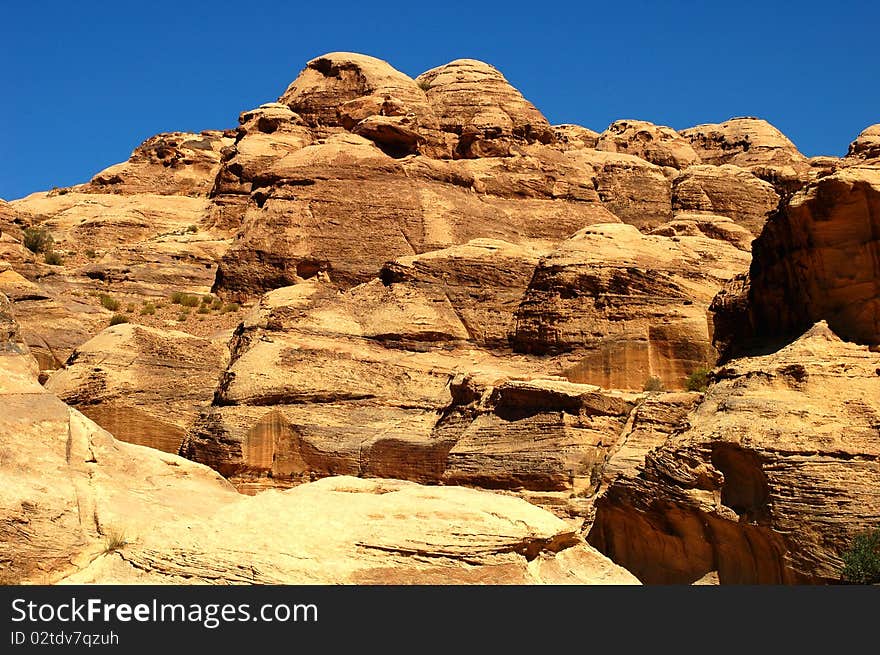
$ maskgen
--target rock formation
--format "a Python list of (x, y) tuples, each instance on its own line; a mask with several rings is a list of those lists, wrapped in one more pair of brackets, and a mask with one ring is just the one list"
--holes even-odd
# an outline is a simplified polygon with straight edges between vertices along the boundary
[(776, 211), (780, 200), (772, 185), (760, 179), (747, 170), (730, 164), (717, 166), (700, 165), (692, 166), (675, 178), (672, 188), (672, 205), (675, 212), (704, 213), (727, 216), (757, 236), (772, 213)]
[[(45, 387), (69, 405), (79, 408), (83, 413), (119, 439), (176, 454), (200, 407), (210, 403), (220, 373), (225, 365), (226, 355), (225, 344), (177, 331), (166, 331), (135, 324), (121, 324), (106, 329), (75, 350), (63, 369), (51, 377)], [(173, 381), (186, 381), (179, 385)]]
[(714, 305), (717, 343), (726, 356), (784, 342), (816, 321), (826, 320), (834, 332), (846, 339), (865, 344), (880, 343), (880, 198), (880, 168), (850, 167), (820, 179), (793, 197), (784, 212), (769, 222), (753, 246), (754, 257), (747, 280), (738, 292), (719, 296)]
[(11, 582), (491, 583), (634, 582), (676, 583), (835, 582), (850, 538), (877, 522), (880, 311), (880, 149), (876, 124), (857, 136), (846, 157), (805, 157), (781, 132), (763, 120), (742, 117), (680, 131), (639, 120), (616, 120), (601, 134), (575, 124), (552, 125), (493, 65), (459, 59), (412, 78), (374, 57), (338, 51), (312, 59), (278, 99), (240, 113), (235, 129), (160, 133), (85, 183), (0, 202), (0, 484), (0, 579)]
[(700, 158), (688, 140), (671, 128), (664, 126), (658, 126), (645, 121), (629, 120), (620, 120), (614, 122), (597, 138), (596, 149), (635, 155), (656, 165), (682, 169), (700, 163)]
[(174, 455), (120, 442), (36, 383), (37, 366), (17, 337), (5, 297), (0, 295), (0, 399), (5, 410), (0, 415), (0, 482), (5, 490), (0, 505), (0, 580), (7, 584), (36, 583), (272, 583), (276, 584), (335, 583), (412, 584), (634, 583), (636, 579), (583, 543), (568, 524), (523, 500), (455, 487), (429, 489), (398, 481), (338, 477), (284, 492), (269, 492), (254, 498), (240, 496), (214, 471)]
[(530, 142), (551, 143), (556, 136), (545, 117), (511, 85), (497, 69), (483, 62), (470, 59), (459, 59), (421, 74), (415, 81), (418, 86), (424, 89), (428, 100), (437, 116), (441, 130), (458, 136), (455, 156), (465, 157), (508, 156), (516, 142)]
[(507, 341), (513, 330), (514, 313), (537, 262), (537, 254), (502, 242), (482, 241), (390, 263), (379, 279), (339, 294), (322, 276), (265, 294), (257, 311), (244, 322), (232, 345), (232, 362), (221, 381), (212, 406), (202, 413), (182, 451), (190, 458), (212, 466), (244, 488), (269, 483), (284, 484), (335, 474), (400, 478), (429, 483), (464, 483), (491, 488), (578, 492), (589, 483), (593, 467), (616, 442), (633, 404), (625, 395), (546, 376), (547, 359), (510, 355)]
[(643, 234), (630, 225), (602, 225), (582, 229), (546, 258), (536, 270), (517, 313), (513, 346), (517, 351), (542, 355), (566, 352), (568, 365), (565, 373), (570, 380), (615, 388), (641, 389), (650, 378), (657, 377), (669, 388), (681, 388), (689, 374), (715, 362), (706, 312), (720, 285), (747, 267), (748, 255), (730, 244), (701, 235), (668, 237)]
[(848, 151), (846, 158), (856, 163), (871, 163), (875, 164), (880, 163), (880, 124), (875, 124), (864, 129), (850, 145)]
[(880, 518), (876, 489), (880, 483), (878, 425), (880, 414), (880, 355), (839, 339), (821, 322), (796, 341), (771, 355), (736, 360), (717, 370), (705, 398), (689, 418), (690, 427), (648, 454), (640, 471), (624, 471), (598, 502), (596, 519), (588, 541), (647, 583), (690, 583), (717, 569), (721, 583), (762, 583), (833, 582), (840, 579), (840, 558), (855, 534), (875, 526)]

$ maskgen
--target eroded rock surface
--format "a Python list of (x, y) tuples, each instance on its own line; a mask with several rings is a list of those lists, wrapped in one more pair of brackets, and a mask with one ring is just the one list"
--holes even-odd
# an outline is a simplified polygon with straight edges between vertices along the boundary
[(597, 139), (596, 149), (623, 153), (637, 156), (657, 165), (681, 169), (700, 163), (700, 158), (688, 140), (669, 127), (655, 125), (646, 121), (628, 120), (619, 120), (611, 124)]
[(64, 368), (53, 375), (46, 384), (47, 389), (112, 433), (117, 439), (177, 454), (187, 431), (201, 408), (210, 405), (219, 376), (227, 360), (225, 344), (176, 331), (166, 331), (134, 324), (123, 324), (108, 328), (76, 349)]
[(517, 351), (542, 355), (564, 353), (568, 364), (565, 374), (572, 381), (597, 384), (607, 388), (641, 389), (654, 376), (669, 388), (682, 388), (688, 374), (715, 361), (706, 314), (709, 304), (723, 283), (748, 266), (748, 255), (732, 245), (700, 235), (669, 238), (643, 234), (629, 225), (602, 225), (583, 229), (540, 263), (518, 311), (513, 345)]
[(14, 336), (15, 327), (0, 295), (0, 399), (5, 410), (0, 415), (0, 482), (5, 490), (0, 503), (0, 579), (7, 584), (38, 583), (162, 584), (301, 583), (443, 584), (454, 583), (634, 583), (636, 579), (583, 543), (567, 523), (522, 500), (463, 488), (427, 488), (406, 482), (338, 477), (284, 492), (272, 491), (253, 498), (239, 495), (215, 471), (173, 455), (117, 441), (106, 431), (41, 388), (36, 379), (37, 366)]
[(718, 166), (700, 165), (691, 167), (675, 178), (672, 189), (672, 205), (675, 212), (704, 213), (727, 216), (757, 236), (772, 213), (776, 211), (780, 200), (772, 185), (760, 179), (748, 170), (729, 164)]
[(880, 480), (878, 426), (880, 414), (880, 354), (840, 340), (821, 322), (793, 343), (771, 355), (735, 360), (715, 371), (705, 398), (689, 418), (690, 428), (649, 453), (640, 472), (624, 471), (597, 503), (597, 515), (588, 541), (648, 583), (691, 583), (716, 569), (721, 583), (765, 583), (830, 582), (840, 580), (841, 556), (855, 535), (876, 525), (880, 515), (876, 490)]
[(865, 344), (880, 344), (880, 168), (850, 167), (820, 179), (793, 198), (782, 214), (771, 220), (753, 244), (754, 259), (746, 282), (715, 301), (716, 342), (728, 357), (755, 348), (764, 348), (784, 343), (816, 321), (826, 320), (835, 332), (846, 339)]

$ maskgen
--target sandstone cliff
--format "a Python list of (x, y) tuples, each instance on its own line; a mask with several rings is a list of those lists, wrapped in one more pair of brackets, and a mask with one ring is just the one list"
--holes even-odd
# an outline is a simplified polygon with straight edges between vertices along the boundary
[(598, 502), (596, 519), (588, 541), (647, 583), (690, 583), (717, 569), (721, 583), (754, 583), (834, 582), (840, 579), (840, 557), (855, 535), (880, 521), (877, 421), (880, 411), (880, 355), (842, 341), (821, 322), (791, 344), (771, 355), (736, 360), (717, 370), (704, 400), (688, 417), (689, 428), (648, 453), (641, 468), (621, 472)]
[[(639, 120), (617, 120), (600, 133), (574, 124), (553, 125), (493, 65), (461, 58), (412, 78), (375, 57), (337, 51), (311, 60), (278, 99), (240, 113), (235, 129), (156, 134), (88, 182), (0, 204), (0, 394), (5, 394), (0, 440), (13, 459), (0, 460), (7, 495), (0, 518), (0, 571), (13, 582), (548, 582), (633, 581), (631, 576), (584, 544), (582, 536), (645, 582), (833, 582), (841, 553), (854, 534), (876, 522), (880, 235), (880, 154), (876, 124), (855, 137), (846, 157), (805, 157), (779, 130), (761, 119), (741, 118), (680, 130)], [(107, 545), (122, 528), (130, 534), (122, 548)]]

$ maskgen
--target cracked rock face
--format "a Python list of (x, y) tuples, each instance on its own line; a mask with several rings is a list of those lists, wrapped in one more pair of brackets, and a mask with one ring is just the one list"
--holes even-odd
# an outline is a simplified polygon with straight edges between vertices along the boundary
[[(75, 350), (64, 369), (51, 377), (46, 388), (89, 417), (121, 440), (177, 454), (187, 431), (202, 406), (207, 406), (212, 399), (217, 379), (227, 360), (225, 344), (176, 331), (166, 331), (133, 324), (123, 324), (108, 328)], [(185, 380), (185, 384), (169, 384), (174, 380)]]
[(775, 346), (786, 342), (816, 321), (825, 320), (837, 334), (848, 340), (869, 345), (880, 345), (880, 169), (858, 166), (847, 168), (822, 178), (794, 196), (783, 212), (770, 221), (753, 244), (754, 258), (746, 281), (717, 298), (713, 305), (716, 343), (727, 358), (755, 348)]
[(649, 378), (658, 377), (668, 389), (682, 388), (687, 375), (714, 362), (706, 311), (719, 286), (746, 268), (749, 255), (731, 245), (701, 235), (671, 238), (644, 234), (629, 225), (603, 225), (583, 229), (541, 261), (518, 310), (513, 345), (518, 352), (541, 354), (563, 354), (568, 364), (565, 374), (570, 380), (613, 388), (640, 390)]
[(648, 453), (640, 470), (622, 472), (599, 500), (589, 542), (647, 583), (690, 583), (717, 569), (721, 583), (760, 583), (833, 582), (839, 579), (842, 555), (855, 535), (876, 525), (880, 515), (876, 492), (880, 479), (880, 422), (880, 356), (864, 347), (842, 341), (821, 322), (793, 343), (771, 355), (734, 360), (716, 371), (705, 398), (689, 417), (689, 428)]
[[(578, 540), (592, 525), (591, 540), (647, 582), (833, 581), (840, 547), (876, 517), (876, 353), (878, 337), (878, 126), (862, 131), (845, 157), (805, 157), (766, 120), (739, 118), (680, 131), (642, 121), (615, 121), (601, 134), (579, 125), (552, 125), (496, 68), (475, 60), (457, 60), (412, 78), (374, 57), (337, 51), (311, 60), (279, 99), (240, 113), (235, 130), (160, 133), (88, 182), (0, 203), (0, 477), (5, 490), (0, 527), (0, 574), (11, 581), (420, 582), (552, 582), (632, 579)], [(818, 328), (794, 345), (790, 343), (821, 319), (848, 344)], [(106, 548), (119, 528), (132, 537), (121, 549)], [(705, 399), (701, 381), (718, 360)]]
[[(36, 362), (25, 353), (4, 346), (0, 353), (0, 482), (5, 490), (0, 503), (0, 578), (6, 584), (37, 583), (263, 583), (286, 584), (319, 583), (491, 583), (634, 583), (636, 579), (582, 542), (567, 523), (522, 500), (458, 487), (428, 488), (406, 482), (338, 477), (284, 492), (268, 492), (256, 497), (239, 496), (220, 475), (201, 465), (149, 448), (123, 443), (36, 384)], [(10, 324), (0, 305), (0, 322)]]

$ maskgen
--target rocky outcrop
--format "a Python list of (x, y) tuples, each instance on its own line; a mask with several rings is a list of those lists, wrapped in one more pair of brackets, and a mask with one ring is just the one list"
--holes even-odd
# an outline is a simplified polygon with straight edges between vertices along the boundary
[(514, 316), (540, 258), (546, 251), (495, 240), (479, 239), (463, 245), (403, 258), (387, 263), (380, 273), (381, 280), (386, 286), (401, 285), (395, 288), (409, 288), (416, 290), (432, 303), (451, 306), (464, 331), (459, 330), (457, 336), (465, 338), (479, 346), (505, 349), (508, 345), (514, 328)]
[(700, 163), (700, 158), (688, 140), (669, 127), (655, 125), (646, 121), (630, 120), (618, 120), (613, 123), (602, 133), (598, 136), (595, 147), (600, 150), (623, 153), (637, 156), (657, 165), (681, 169)]
[(587, 170), (592, 170), (593, 185), (604, 206), (623, 222), (634, 225), (640, 229), (648, 230), (671, 219), (673, 215), (671, 204), (671, 171), (652, 164), (638, 157), (631, 155), (584, 149), (567, 152), (568, 157)]
[(732, 118), (722, 123), (702, 125), (680, 131), (681, 136), (689, 140), (704, 164), (718, 165), (732, 164), (749, 170), (762, 179), (772, 184), (779, 195), (786, 199), (818, 175), (826, 171), (826, 162), (815, 162), (818, 166), (813, 166), (783, 133), (766, 121), (752, 117)]
[(769, 222), (753, 245), (753, 260), (746, 283), (717, 300), (714, 307), (717, 343), (726, 356), (785, 343), (816, 321), (825, 320), (841, 338), (865, 344), (880, 343), (880, 207), (880, 169), (864, 167), (851, 167), (821, 178), (794, 197), (782, 213)]
[(339, 294), (321, 274), (309, 281), (265, 294), (258, 310), (246, 320), (233, 342), (233, 361), (221, 380), (212, 408), (202, 413), (182, 450), (189, 458), (212, 466), (245, 489), (268, 485), (288, 485), (319, 477), (342, 474), (369, 477), (397, 477), (424, 483), (465, 484), (496, 489), (525, 490), (589, 495), (607, 451), (615, 445), (633, 406), (630, 396), (559, 378), (560, 364), (551, 358), (510, 355), (508, 344), (518, 303), (527, 287), (538, 258), (534, 252), (499, 242), (477, 242), (387, 264), (380, 279)]
[(423, 89), (443, 131), (457, 135), (458, 141), (455, 150), (456, 157), (508, 156), (517, 142), (551, 143), (555, 137), (554, 132), (544, 116), (513, 87), (496, 68), (486, 63), (471, 59), (459, 59), (421, 74), (415, 81)]
[(389, 106), (394, 106), (401, 116), (411, 113), (424, 117), (432, 114), (424, 92), (411, 78), (380, 59), (356, 53), (334, 52), (312, 59), (279, 99), (279, 103), (287, 106), (312, 126), (343, 126), (349, 129), (370, 115), (395, 115), (382, 113), (383, 104), (387, 113)]
[(561, 124), (552, 126), (555, 138), (555, 146), (564, 151), (568, 150), (585, 149), (594, 149), (598, 141), (599, 133), (583, 126), (572, 124)]
[(744, 168), (761, 167), (781, 167), (801, 165), (806, 159), (783, 133), (766, 121), (753, 117), (737, 117), (718, 124), (706, 124), (679, 131), (681, 136), (689, 141), (701, 159), (702, 163), (714, 165), (733, 164)]
[(683, 236), (704, 236), (726, 242), (745, 252), (751, 252), (751, 244), (754, 238), (754, 234), (728, 217), (699, 212), (678, 212), (674, 219), (651, 230), (650, 234), (670, 237)]
[(622, 431), (633, 407), (632, 400), (621, 394), (608, 393), (597, 387), (553, 380), (508, 381), (483, 390), (480, 396), (472, 399), (470, 380), (459, 378), (452, 382), (454, 402), (434, 428), (434, 435), (446, 439), (459, 432), (447, 455), (446, 467), (441, 480), (448, 484), (462, 484), (490, 488), (526, 489), (542, 491), (566, 491), (585, 496), (589, 496), (599, 483), (597, 474)]
[(187, 430), (200, 410), (211, 402), (219, 375), (225, 367), (226, 353), (224, 344), (176, 331), (167, 331), (134, 324), (123, 324), (108, 328), (76, 349), (63, 369), (53, 374), (46, 384), (47, 389), (80, 411), (121, 440), (177, 454)]
[[(593, 170), (550, 148), (533, 149), (523, 156), (442, 162), (423, 157), (394, 159), (371, 142), (354, 134), (337, 135), (274, 160), (259, 175), (261, 187), (236, 206), (244, 222), (235, 243), (221, 262), (214, 290), (241, 299), (305, 279), (322, 270), (339, 286), (350, 287), (374, 278), (388, 260), (459, 245), (478, 238), (499, 239), (522, 245), (557, 243), (585, 225), (617, 220), (608, 208), (620, 194), (611, 188), (604, 197), (595, 190)], [(655, 211), (670, 215), (668, 183), (659, 175), (666, 196), (665, 205)], [(643, 183), (645, 176), (634, 174), (631, 185)], [(636, 211), (646, 203), (628, 202)]]
[(869, 163), (876, 164), (880, 163), (880, 124), (875, 124), (864, 129), (850, 145), (848, 151), (846, 158), (847, 162), (859, 163)]
[(597, 502), (597, 515), (588, 541), (647, 583), (690, 583), (717, 569), (721, 583), (762, 583), (833, 582), (840, 579), (841, 557), (855, 535), (876, 525), (880, 517), (876, 489), (880, 481), (877, 419), (880, 415), (880, 356), (864, 347), (842, 342), (823, 324), (818, 324), (793, 343), (772, 355), (736, 360), (715, 371), (705, 399), (690, 417), (690, 428), (649, 453), (639, 473), (624, 472)]
[(23, 354), (27, 353), (27, 347), (24, 343), (9, 300), (3, 293), (0, 293), (0, 349), (0, 353), (6, 354), (10, 353), (17, 354)]
[[(65, 583), (241, 584), (368, 583), (375, 584), (446, 583), (634, 583), (636, 579), (584, 544), (567, 523), (522, 500), (463, 488), (425, 488), (406, 482), (339, 477), (283, 492), (269, 492), (253, 498), (239, 495), (214, 471), (179, 457), (119, 441), (36, 384), (36, 364), (25, 352), (11, 348), (8, 332), (0, 346), (0, 451), (0, 482), (5, 490), (0, 503), (0, 581), (6, 584)], [(0, 330), (11, 324), (0, 297)]]
[(100, 172), (87, 184), (82, 186), (78, 191), (96, 193), (176, 195), (189, 196), (207, 196), (212, 187), (220, 165), (222, 149), (232, 144), (231, 137), (219, 131), (205, 131), (199, 134), (177, 132), (160, 134), (149, 138), (135, 149), (128, 161), (110, 167)]
[(513, 345), (516, 351), (543, 355), (564, 353), (568, 364), (565, 374), (572, 381), (597, 384), (607, 388), (641, 389), (650, 378), (657, 377), (669, 388), (681, 388), (690, 373), (715, 361), (706, 314), (709, 304), (723, 283), (748, 266), (748, 254), (726, 243), (703, 236), (662, 237), (642, 234), (629, 225), (602, 225), (583, 229), (540, 263), (518, 310)]
[(770, 215), (776, 211), (781, 199), (772, 185), (760, 179), (749, 171), (734, 165), (727, 164), (718, 166), (700, 165), (691, 167), (675, 178), (672, 187), (672, 206), (675, 211), (692, 213), (701, 212), (726, 216), (747, 229), (755, 236), (759, 234)]
[(618, 442), (607, 451), (605, 463), (601, 468), (601, 481), (606, 487), (621, 476), (629, 477), (638, 475), (649, 452), (661, 446), (675, 434), (687, 426), (688, 415), (702, 402), (702, 393), (695, 391), (690, 392), (650, 393), (638, 399)]

